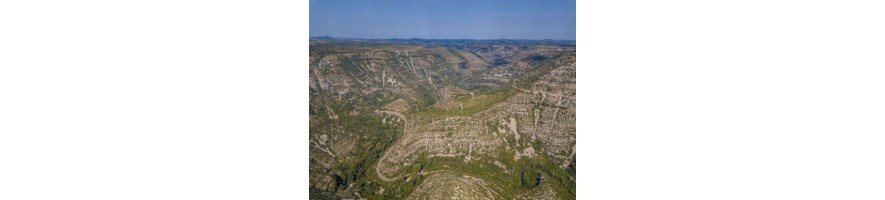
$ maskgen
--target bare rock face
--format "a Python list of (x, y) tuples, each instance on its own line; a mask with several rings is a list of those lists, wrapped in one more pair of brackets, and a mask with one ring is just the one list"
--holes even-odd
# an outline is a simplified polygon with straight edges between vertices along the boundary
[(310, 57), (310, 180), (312, 196), (335, 196), (339, 198), (406, 199), (504, 199), (550, 197), (569, 200), (574, 198), (575, 112), (576, 61), (573, 46), (495, 44), (495, 41), (476, 44), (454, 42), (437, 45), (394, 44), (362, 41), (332, 41), (312, 42)]

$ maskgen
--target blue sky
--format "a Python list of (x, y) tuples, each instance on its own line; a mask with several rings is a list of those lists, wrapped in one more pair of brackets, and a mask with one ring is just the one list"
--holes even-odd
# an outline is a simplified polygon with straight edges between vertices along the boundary
[(572, 40), (576, 39), (575, 0), (567, 0), (433, 0), (310, 0), (310, 36), (350, 37), (355, 38), (414, 38), (437, 39), (565, 39)]

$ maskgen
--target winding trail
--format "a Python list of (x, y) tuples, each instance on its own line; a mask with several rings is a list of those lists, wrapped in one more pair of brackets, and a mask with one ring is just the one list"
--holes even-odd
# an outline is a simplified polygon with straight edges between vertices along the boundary
[[(468, 180), (479, 186), (485, 190), (485, 194), (491, 197), (497, 196), (497, 192), (490, 188), (485, 181), (479, 178), (474, 177), (466, 175), (450, 170), (442, 169), (444, 170), (439, 170), (427, 172), (423, 171), (418, 173), (423, 176), (428, 176), (429, 181), (431, 175), (438, 176), (448, 173), (454, 175), (458, 178)], [(383, 180), (388, 182), (392, 181), (406, 177), (406, 175), (402, 175), (394, 177), (389, 177), (385, 176), (381, 171), (381, 161), (382, 163), (393, 148), (389, 148), (379, 159), (376, 163), (375, 171), (379, 178)], [(403, 134), (397, 141), (404, 137), (408, 134), (409, 121), (407, 121), (405, 116), (401, 113), (395, 111), (381, 110), (376, 110), (375, 113), (382, 114), (390, 114), (398, 117), (402, 119), (404, 123)], [(444, 173), (442, 174), (436, 174), (438, 173)]]
[[(379, 159), (376, 163), (375, 169), (376, 173), (380, 179), (390, 182), (401, 178), (407, 175), (403, 175), (395, 177), (388, 177), (384, 176), (380, 169), (380, 164), (387, 156), (390, 153), (391, 149), (388, 149)], [(404, 121), (404, 129), (403, 134), (400, 138), (404, 137), (407, 133), (409, 123), (404, 115), (398, 112), (394, 111), (381, 110), (377, 110), (374, 112), (381, 114), (381, 113), (394, 115), (400, 118)], [(436, 170), (438, 171), (424, 172), (420, 172), (420, 174), (425, 176), (430, 175), (441, 172), (455, 172), (450, 170)]]
[[(381, 162), (383, 162), (391, 150), (392, 149), (388, 148), (376, 163), (375, 171), (379, 178), (385, 181), (389, 182), (397, 179), (402, 177), (403, 176), (398, 177), (390, 178), (383, 175), (380, 169)], [(393, 115), (398, 117), (402, 119), (404, 124), (403, 132), (403, 136), (399, 136), (401, 138), (407, 134), (408, 127), (409, 123), (406, 119), (404, 115), (398, 112), (393, 111), (379, 110), (374, 111), (377, 113), (384, 113)], [(399, 140), (398, 138), (397, 141)], [(394, 144), (396, 143), (395, 141)]]

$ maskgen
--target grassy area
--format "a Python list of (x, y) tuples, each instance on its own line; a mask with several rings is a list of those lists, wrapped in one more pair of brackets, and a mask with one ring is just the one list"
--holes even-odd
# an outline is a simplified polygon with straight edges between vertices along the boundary
[[(432, 107), (426, 108), (414, 114), (420, 115), (443, 116), (457, 116), (470, 115), (487, 109), (495, 104), (505, 100), (517, 92), (511, 89), (503, 89), (496, 91), (482, 94), (468, 95), (460, 95), (452, 99), (455, 105), (462, 105), (451, 109), (440, 109)], [(460, 107), (463, 106), (463, 109)]]

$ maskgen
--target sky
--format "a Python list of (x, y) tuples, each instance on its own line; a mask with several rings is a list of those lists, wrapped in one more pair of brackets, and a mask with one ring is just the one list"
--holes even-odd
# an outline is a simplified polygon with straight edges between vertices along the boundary
[(310, 36), (324, 36), (375, 39), (399, 38), (446, 39), (557, 39), (576, 40), (576, 15), (575, 0), (406, 0), (310, 0), (309, 27)]

